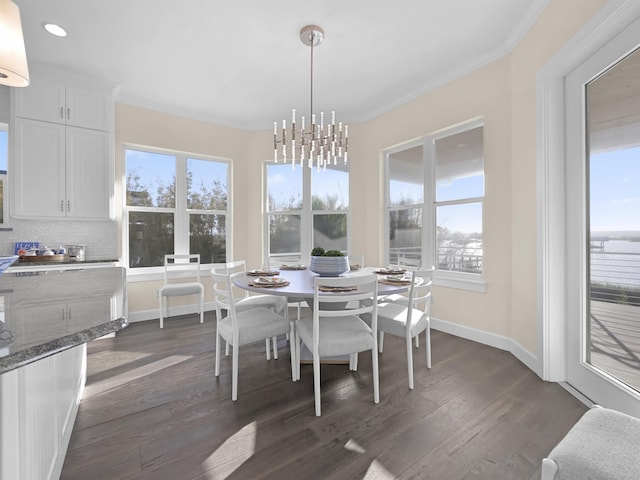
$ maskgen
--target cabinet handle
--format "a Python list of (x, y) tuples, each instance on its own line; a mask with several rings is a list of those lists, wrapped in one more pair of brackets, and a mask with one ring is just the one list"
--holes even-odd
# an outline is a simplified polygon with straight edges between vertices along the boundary
[(64, 200), (61, 200), (60, 203), (60, 211), (63, 212), (64, 212)]
[(67, 108), (67, 120), (71, 119), (70, 118), (70, 108)]
[(63, 119), (64, 119), (64, 107), (60, 107), (60, 118)]

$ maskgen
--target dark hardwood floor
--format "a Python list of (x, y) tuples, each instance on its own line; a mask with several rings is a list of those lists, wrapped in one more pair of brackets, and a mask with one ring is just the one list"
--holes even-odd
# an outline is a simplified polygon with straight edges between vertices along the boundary
[(290, 382), (290, 357), (284, 338), (280, 343), (280, 359), (266, 361), (263, 343), (240, 348), (238, 402), (231, 402), (231, 360), (224, 355), (220, 378), (214, 376), (214, 317), (210, 312), (201, 325), (195, 315), (169, 318), (161, 331), (157, 321), (134, 323), (113, 338), (97, 340), (89, 344), (87, 385), (76, 421), (61, 478), (87, 480), (146, 479), (163, 480), (276, 478), (281, 479), (539, 479), (541, 460), (588, 408), (556, 384), (544, 382), (509, 353), (432, 330), (433, 364), (431, 370), (424, 368), (424, 337), (414, 356), (415, 391), (408, 390), (403, 339), (386, 336), (384, 353), (380, 357), (380, 404), (373, 404), (370, 353), (361, 353), (358, 372), (350, 372), (344, 364), (322, 366), (322, 417), (314, 416), (312, 365), (302, 365), (300, 382)]

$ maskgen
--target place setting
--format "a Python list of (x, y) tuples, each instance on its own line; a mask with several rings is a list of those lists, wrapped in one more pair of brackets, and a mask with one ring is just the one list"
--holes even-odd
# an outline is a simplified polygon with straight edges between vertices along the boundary
[(374, 273), (381, 275), (390, 275), (395, 276), (404, 274), (407, 270), (406, 269), (396, 265), (390, 265), (387, 267), (382, 267), (375, 270)]
[(379, 282), (380, 283), (391, 285), (406, 286), (411, 285), (411, 278), (403, 275), (389, 275), (380, 279)]
[(281, 277), (277, 277), (259, 276), (247, 285), (249, 286), (266, 288), (273, 288), (287, 286), (291, 283), (289, 281)]
[(280, 266), (280, 270), (296, 271), (305, 270), (308, 268), (304, 265), (298, 264), (290, 265), (284, 264)]
[(249, 270), (245, 273), (249, 276), (266, 277), (279, 275), (280, 272), (277, 270), (263, 267), (262, 269), (257, 269)]
[(335, 293), (340, 292), (348, 292), (355, 291), (357, 290), (357, 286), (334, 286), (336, 287), (322, 285), (318, 287), (318, 291)]

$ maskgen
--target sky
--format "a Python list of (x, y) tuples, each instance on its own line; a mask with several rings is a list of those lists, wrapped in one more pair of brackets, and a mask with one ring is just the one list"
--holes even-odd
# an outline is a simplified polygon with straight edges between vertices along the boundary
[(592, 232), (607, 231), (636, 231), (640, 234), (640, 148), (632, 148), (591, 155), (590, 161), (590, 220)]
[(0, 130), (0, 171), (7, 171), (8, 144), (8, 132), (5, 130)]
[[(143, 184), (147, 184), (151, 182), (152, 189), (150, 193), (155, 195), (156, 180), (160, 181), (163, 185), (167, 185), (171, 183), (175, 174), (176, 162), (174, 155), (154, 153), (128, 149), (126, 157), (127, 171), (138, 171), (141, 175)], [(225, 162), (213, 162), (202, 160), (188, 158), (189, 168), (193, 175), (194, 182), (198, 182), (198, 178), (206, 181), (221, 180), (226, 186), (228, 171), (228, 164)]]

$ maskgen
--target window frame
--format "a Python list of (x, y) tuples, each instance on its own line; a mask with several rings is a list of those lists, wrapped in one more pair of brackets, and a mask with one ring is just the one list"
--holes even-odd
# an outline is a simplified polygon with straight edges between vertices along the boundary
[[(385, 263), (390, 263), (390, 243), (389, 238), (390, 212), (408, 208), (422, 208), (422, 231), (421, 252), (424, 265), (435, 265), (433, 281), (435, 285), (443, 286), (478, 292), (484, 292), (486, 287), (485, 278), (485, 261), (486, 256), (483, 247), (483, 268), (481, 273), (475, 273), (441, 270), (438, 267), (436, 212), (439, 206), (480, 203), (481, 207), (483, 244), (484, 244), (485, 190), (482, 197), (466, 197), (461, 199), (436, 201), (436, 160), (435, 149), (436, 141), (448, 137), (477, 128), (482, 127), (484, 132), (485, 125), (482, 116), (451, 127), (446, 128), (411, 141), (383, 150), (385, 203), (384, 246)], [(389, 155), (403, 151), (418, 146), (422, 146), (424, 172), (423, 191), (423, 204), (392, 206), (390, 196)], [(483, 176), (486, 169), (483, 163)]]
[[(122, 228), (123, 246), (123, 260), (128, 276), (134, 276), (140, 281), (153, 278), (163, 274), (164, 266), (143, 267), (133, 268), (129, 267), (129, 216), (130, 212), (153, 213), (172, 213), (174, 217), (174, 254), (189, 254), (189, 222), (191, 214), (225, 215), (225, 233), (226, 261), (232, 257), (232, 168), (233, 164), (230, 159), (181, 151), (128, 143), (123, 145), (124, 167), (122, 185), (123, 224)], [(127, 192), (126, 177), (127, 173), (126, 154), (128, 150), (171, 156), (175, 157), (176, 172), (175, 207), (157, 207), (131, 206), (127, 205)], [(227, 174), (226, 185), (227, 201), (226, 210), (204, 210), (187, 208), (187, 163), (189, 159), (227, 164)], [(207, 271), (216, 263), (201, 263), (201, 271)]]
[(7, 170), (4, 174), (0, 173), (0, 176), (2, 176), (3, 192), (3, 198), (2, 206), (0, 206), (2, 210), (2, 221), (0, 221), (0, 227), (7, 227), (9, 223), (9, 172), (10, 148), (10, 144), (11, 140), (9, 134), (9, 124), (4, 122), (0, 122), (0, 131), (6, 132), (7, 136)]
[(345, 210), (313, 210), (312, 205), (311, 177), (313, 168), (305, 165), (296, 164), (295, 168), (303, 168), (302, 175), (302, 205), (300, 209), (292, 210), (269, 210), (268, 193), (268, 168), (272, 165), (288, 165), (280, 161), (268, 160), (263, 162), (262, 172), (263, 176), (263, 263), (269, 261), (272, 257), (277, 258), (278, 255), (288, 258), (295, 256), (295, 251), (285, 254), (270, 254), (269, 215), (300, 215), (300, 261), (308, 263), (313, 246), (313, 235), (314, 219), (316, 215), (345, 214), (347, 221), (347, 248), (345, 253), (351, 252), (351, 234), (352, 228), (351, 217), (351, 203), (350, 194), (351, 190), (350, 179), (350, 169), (347, 164), (346, 170), (348, 175), (349, 193), (349, 204)]

